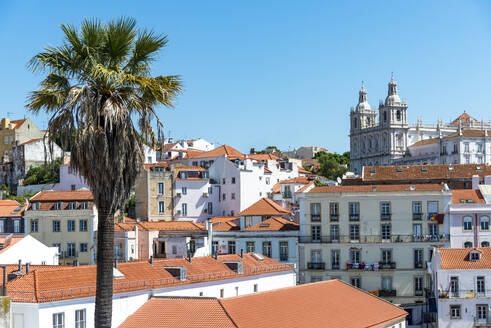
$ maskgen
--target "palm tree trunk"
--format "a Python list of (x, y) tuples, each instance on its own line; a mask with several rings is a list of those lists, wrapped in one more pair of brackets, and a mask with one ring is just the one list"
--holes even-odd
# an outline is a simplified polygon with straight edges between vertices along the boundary
[(95, 312), (95, 328), (111, 328), (112, 306), (113, 282), (113, 270), (114, 248), (114, 219), (109, 215), (109, 211), (101, 207), (98, 214), (97, 250), (97, 282)]

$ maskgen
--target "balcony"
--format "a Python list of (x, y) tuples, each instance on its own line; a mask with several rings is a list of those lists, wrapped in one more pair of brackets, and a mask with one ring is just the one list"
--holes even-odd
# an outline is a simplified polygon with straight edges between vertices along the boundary
[(325, 263), (323, 262), (308, 262), (307, 264), (307, 268), (310, 270), (325, 270)]
[(414, 264), (414, 268), (417, 269), (422, 269), (423, 267), (423, 262), (421, 261), (415, 261)]
[(78, 256), (78, 252), (76, 251), (61, 251), (59, 257), (62, 258), (76, 258)]
[(334, 270), (339, 270), (340, 268), (340, 267), (339, 263), (334, 263), (331, 265), (331, 269)]
[(347, 235), (325, 236), (321, 236), (313, 238), (312, 236), (299, 236), (299, 242), (302, 243), (404, 243), (427, 242), (444, 242), (449, 240), (449, 236), (444, 234), (440, 235), (395, 235), (385, 236), (379, 235), (362, 235), (357, 238), (352, 238), (352, 236)]
[(383, 269), (386, 270), (391, 269), (389, 270), (396, 269), (396, 262), (384, 262), (380, 261), (379, 264), (379, 269)]
[(415, 290), (415, 296), (423, 296), (424, 292), (423, 294), (423, 290)]
[(381, 221), (386, 221), (391, 220), (391, 214), (389, 213), (381, 213), (380, 218)]
[(337, 214), (330, 214), (330, 220), (331, 222), (335, 222), (339, 221), (339, 215)]
[(285, 262), (288, 261), (288, 255), (280, 255), (280, 260), (281, 262)]
[(384, 290), (379, 290), (378, 293), (380, 297), (396, 297), (396, 290), (390, 290), (382, 289)]
[(444, 291), (439, 291), (439, 297), (440, 299), (451, 298), (487, 298), (491, 297), (491, 292), (490, 288), (485, 290), (478, 291), (474, 290), (466, 290)]
[(313, 222), (317, 222), (321, 221), (321, 219), (320, 215), (316, 214), (311, 214), (311, 221)]
[(352, 263), (348, 262), (346, 265), (346, 270), (349, 271), (371, 271), (388, 270), (392, 270), (396, 268), (396, 262), (382, 263), (383, 262), (373, 263)]
[(283, 198), (288, 199), (292, 198), (292, 193), (290, 192), (283, 192), (282, 195)]
[(489, 317), (485, 317), (487, 318), (475, 318), (474, 325), (474, 327), (487, 327), (487, 328), (491, 327), (491, 318)]
[(424, 213), (415, 213), (411, 214), (413, 215), (413, 220), (422, 220), (423, 214)]
[(359, 221), (359, 214), (351, 214), (349, 215), (350, 221)]

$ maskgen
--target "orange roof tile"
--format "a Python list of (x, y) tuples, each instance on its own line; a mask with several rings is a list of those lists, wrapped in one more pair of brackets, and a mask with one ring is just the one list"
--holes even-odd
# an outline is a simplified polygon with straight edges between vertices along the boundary
[(300, 193), (304, 192), (307, 188), (311, 187), (314, 183), (314, 181), (309, 182), (311, 183), (305, 185), (296, 191), (295, 193)]
[(323, 186), (315, 187), (308, 192), (312, 193), (335, 192), (391, 192), (414, 191), (439, 191), (443, 189), (443, 186), (439, 184), (417, 184), (413, 185), (407, 184), (402, 184), (400, 185), (357, 185), (335, 186)]
[(299, 231), (299, 224), (280, 217), (273, 217), (256, 224), (248, 227), (249, 228), (242, 229), (242, 231)]
[(240, 230), (240, 228), (236, 223), (229, 221), (227, 222), (222, 222), (217, 224), (216, 227), (214, 224), (213, 230), (216, 231), (225, 231)]
[(479, 175), (481, 178), (487, 175), (491, 175), (491, 166), (484, 164), (438, 164), (434, 165), (422, 165), (400, 166), (363, 166), (363, 181), (386, 181), (388, 180), (395, 181), (399, 180), (408, 181), (438, 179), (455, 179), (470, 178), (474, 175)]
[(272, 154), (247, 154), (246, 157), (253, 160), (265, 161), (268, 160), (276, 160), (281, 158)]
[(281, 189), (280, 183), (279, 182), (277, 183), (274, 185), (273, 184), (272, 191), (274, 193), (280, 193)]
[(287, 215), (291, 212), (283, 208), (272, 200), (267, 198), (263, 198), (258, 201), (249, 207), (244, 210), (239, 214), (242, 216), (276, 216)]
[(485, 203), (485, 201), (480, 191), (481, 190), (469, 189), (453, 189), (452, 192), (452, 204), (473, 203), (481, 203), (481, 204)]
[[(448, 270), (455, 270), (478, 269), (491, 269), (491, 247), (483, 247), (479, 248), (441, 248), (437, 249), (441, 255), (441, 269)], [(469, 255), (472, 250), (478, 250), (481, 254), (481, 259), (476, 261), (470, 261)]]
[(130, 231), (134, 230), (135, 226), (140, 230), (149, 231), (193, 231), (204, 230), (203, 226), (198, 224), (191, 221), (142, 221), (136, 222), (115, 223), (115, 231)]
[(26, 237), (24, 236), (8, 236), (4, 237), (0, 237), (0, 243), (4, 246), (2, 247), (4, 248), (0, 249), (0, 253), (4, 252), (6, 250), (10, 247), (12, 246)]
[(159, 167), (164, 167), (162, 168), (167, 169), (169, 165), (168, 164), (167, 162), (163, 161), (155, 163), (144, 164), (144, 169), (148, 171), (152, 169), (152, 168)]
[(226, 145), (223, 145), (219, 147), (209, 151), (196, 154), (192, 154), (192, 155), (188, 153), (188, 158), (205, 158), (218, 157), (224, 155), (228, 157), (226, 158), (235, 158), (243, 156), (243, 154), (234, 148)]
[(311, 174), (311, 172), (304, 169), (303, 167), (299, 166), (298, 167), (298, 172), (302, 174)]
[(22, 119), (18, 120), (14, 120), (9, 122), (14, 125), (14, 129), (16, 129), (20, 127), (24, 123), (26, 119)]
[(213, 224), (218, 223), (228, 222), (237, 220), (241, 217), (239, 216), (217, 216), (213, 218), (212, 217), (211, 221)]
[(156, 327), (219, 327), (264, 328), (278, 327), (287, 328), (299, 327), (320, 328), (356, 328), (363, 327), (367, 328), (380, 327), (403, 320), (408, 312), (386, 301), (338, 280), (334, 279), (326, 281), (301, 285), (235, 297), (219, 299), (201, 298), (182, 298), (165, 297), (153, 298), (145, 304), (133, 315), (128, 318), (120, 327), (125, 328)]
[(0, 200), (0, 217), (20, 217), (24, 214), (25, 206), (20, 204), (16, 201), (12, 200)]
[[(36, 142), (41, 140), (44, 138), (34, 138), (36, 139), (31, 139), (27, 141), (20, 144), (18, 145), (20, 146)], [(48, 142), (47, 140), (46, 142)]]
[(37, 194), (30, 199), (30, 202), (56, 201), (78, 201), (89, 200), (89, 201), (93, 200), (93, 196), (91, 191), (87, 190), (77, 190), (75, 191), (42, 191)]
[[(153, 289), (200, 282), (228, 279), (241, 276), (248, 276), (271, 272), (292, 271), (292, 268), (266, 257), (260, 262), (250, 252), (242, 257), (238, 254), (224, 255), (219, 255), (217, 260), (210, 256), (193, 258), (191, 263), (186, 259), (181, 258), (173, 259), (153, 259), (153, 265), (148, 262), (128, 262), (118, 264), (118, 269), (124, 277), (114, 279), (114, 293), (119, 293), (137, 290)], [(25, 302), (38, 303), (93, 296), (96, 290), (96, 264), (76, 267), (64, 268), (45, 271), (33, 270), (30, 273), (9, 281), (7, 286), (8, 294), (14, 302)], [(186, 267), (187, 278), (184, 282), (174, 278), (164, 267)], [(229, 261), (242, 261), (243, 274), (236, 273), (223, 263)]]
[(473, 124), (480, 124), (481, 122), (476, 119), (472, 117), (468, 114), (464, 112), (463, 114), (462, 114), (453, 121), (450, 124), (450, 125), (457, 126), (459, 125), (459, 122), (464, 125), (470, 125), (472, 121)]
[(408, 146), (409, 147), (415, 147), (425, 145), (437, 143), (439, 142), (439, 139), (437, 138), (429, 138), (431, 139), (427, 139), (421, 140), (415, 143)]
[(264, 169), (264, 173), (271, 174), (272, 172), (272, 171), (265, 167)]
[(307, 184), (313, 181), (315, 179), (304, 176), (300, 176), (287, 180), (283, 180), (278, 183), (282, 184)]

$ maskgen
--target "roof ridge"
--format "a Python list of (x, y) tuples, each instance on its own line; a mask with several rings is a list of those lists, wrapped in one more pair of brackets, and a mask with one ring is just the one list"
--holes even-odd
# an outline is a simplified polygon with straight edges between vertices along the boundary
[(222, 303), (220, 299), (217, 299), (217, 301), (220, 306), (223, 310), (229, 319), (235, 327), (239, 327), (237, 323), (235, 322), (231, 316), (231, 314), (227, 311), (225, 307)]

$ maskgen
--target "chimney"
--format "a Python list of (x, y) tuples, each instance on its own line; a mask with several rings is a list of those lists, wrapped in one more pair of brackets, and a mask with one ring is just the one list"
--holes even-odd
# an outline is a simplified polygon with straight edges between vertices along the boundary
[(472, 178), (472, 189), (479, 189), (479, 176), (477, 175), (473, 175)]
[(27, 261), (26, 266), (26, 274), (28, 274), (29, 273), (30, 265)]
[(243, 249), (241, 249), (240, 256), (242, 259), (243, 257)]
[(485, 176), (484, 181), (485, 185), (491, 185), (491, 176)]
[(18, 271), (20, 272), (22, 269), (22, 261), (20, 258), (18, 261)]

